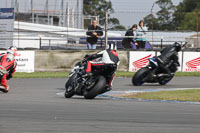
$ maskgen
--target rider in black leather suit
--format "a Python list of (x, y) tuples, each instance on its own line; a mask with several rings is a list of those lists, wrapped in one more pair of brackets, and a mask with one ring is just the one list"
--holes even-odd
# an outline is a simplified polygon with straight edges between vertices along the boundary
[(175, 42), (173, 45), (165, 48), (161, 51), (161, 55), (158, 56), (157, 59), (158, 64), (162, 71), (168, 75), (166, 76), (170, 76), (174, 73), (171, 73), (170, 69), (168, 68), (170, 64), (171, 60), (176, 61), (174, 62), (177, 66), (181, 66), (180, 65), (178, 61), (178, 53), (181, 49), (181, 45), (179, 43)]

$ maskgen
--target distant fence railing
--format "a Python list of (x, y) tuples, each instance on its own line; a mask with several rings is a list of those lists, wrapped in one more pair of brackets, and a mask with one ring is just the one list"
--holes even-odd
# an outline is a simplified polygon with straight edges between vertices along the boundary
[[(0, 41), (7, 40), (12, 40), (14, 45), (22, 49), (30, 48), (35, 49), (83, 49), (87, 49), (87, 44), (86, 37), (87, 39), (86, 30), (79, 30), (73, 31), (59, 30), (49, 31), (51, 30), (45, 31), (30, 31), (16, 30), (14, 31), (0, 31), (1, 33), (6, 32), (13, 32), (14, 36), (13, 38), (1, 37), (0, 36)], [(200, 48), (199, 38), (195, 36), (191, 36), (195, 33), (191, 32), (192, 33), (186, 33), (189, 35), (180, 36), (182, 35), (176, 36), (164, 36), (165, 32), (155, 32), (153, 33), (157, 33), (154, 35), (150, 34), (152, 32), (148, 32), (149, 36), (143, 36), (143, 38), (146, 38), (148, 42), (149, 42), (153, 49), (156, 48), (162, 48), (166, 46), (171, 45), (175, 42), (179, 42), (182, 43), (186, 41), (189, 42), (188, 46), (186, 47), (191, 48)], [(117, 43), (119, 48), (123, 49), (123, 47), (122, 42), (123, 38), (132, 38), (135, 36), (124, 36), (125, 31), (109, 31), (109, 33), (114, 34), (116, 34), (116, 36), (112, 35), (108, 36), (108, 42), (113, 42)], [(98, 49), (104, 49), (105, 47), (105, 38), (104, 36), (99, 38), (98, 43), (97, 42)], [(157, 34), (160, 34), (158, 33), (162, 33), (161, 36), (155, 35)], [(181, 34), (182, 33), (174, 32), (177, 34)], [(173, 34), (172, 31), (170, 34), (174, 35)], [(66, 34), (61, 34), (64, 33)]]

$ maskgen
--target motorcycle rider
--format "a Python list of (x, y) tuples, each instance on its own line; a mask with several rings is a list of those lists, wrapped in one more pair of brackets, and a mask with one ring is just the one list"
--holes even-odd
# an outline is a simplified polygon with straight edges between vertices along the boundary
[(90, 74), (91, 70), (97, 68), (101, 69), (108, 66), (112, 68), (116, 68), (116, 69), (106, 76), (106, 83), (107, 83), (106, 87), (101, 93), (112, 90), (112, 82), (115, 75), (115, 73), (119, 64), (120, 63), (119, 58), (116, 52), (117, 48), (117, 47), (114, 42), (110, 43), (109, 42), (108, 48), (105, 50), (99, 52), (95, 54), (90, 55), (86, 55), (85, 58), (87, 61), (87, 65), (85, 71), (86, 74)]
[(6, 93), (8, 92), (10, 88), (8, 84), (8, 83), (7, 79), (8, 80), (13, 77), (17, 64), (15, 58), (15, 57), (17, 54), (17, 49), (15, 46), (11, 46), (7, 49), (7, 53), (0, 54), (0, 91), (4, 92), (2, 93)]
[(162, 54), (156, 57), (158, 66), (162, 69), (161, 70), (166, 74), (162, 75), (159, 76), (170, 76), (174, 74), (175, 73), (171, 73), (170, 69), (168, 68), (172, 60), (175, 62), (173, 62), (176, 66), (180, 66), (180, 65), (178, 61), (178, 53), (181, 49), (181, 45), (179, 43), (175, 42), (172, 46), (169, 46), (165, 48), (160, 52)]

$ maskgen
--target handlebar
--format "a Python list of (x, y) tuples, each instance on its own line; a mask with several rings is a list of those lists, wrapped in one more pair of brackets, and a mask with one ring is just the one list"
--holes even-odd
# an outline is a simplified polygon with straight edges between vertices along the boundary
[(186, 48), (185, 47), (188, 43), (189, 42), (185, 42), (182, 46), (182, 48)]

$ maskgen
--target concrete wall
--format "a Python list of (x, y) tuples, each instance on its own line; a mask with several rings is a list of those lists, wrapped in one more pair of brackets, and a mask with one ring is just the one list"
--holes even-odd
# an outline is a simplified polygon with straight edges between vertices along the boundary
[[(69, 51), (54, 51), (50, 50), (52, 51), (35, 51), (35, 71), (60, 71), (65, 70), (69, 71), (74, 67), (75, 63), (83, 59), (83, 58), (86, 54), (90, 54), (98, 52), (96, 51), (87, 51), (89, 50), (82, 51), (84, 50), (78, 51), (73, 50)], [(128, 69), (128, 51), (117, 51), (118, 54), (120, 59), (120, 64), (118, 68), (118, 70), (123, 71), (127, 71)]]

